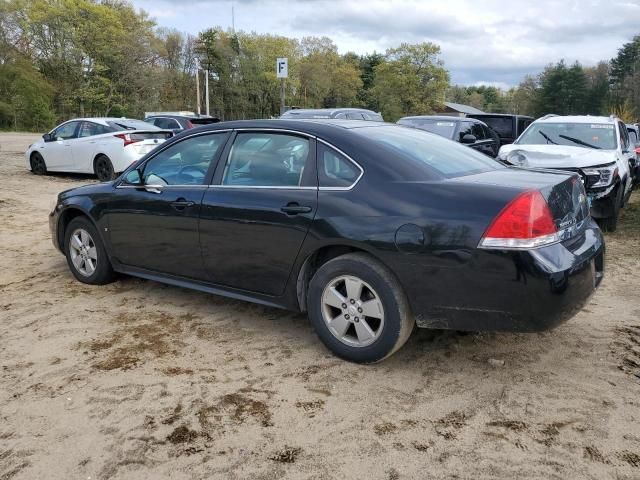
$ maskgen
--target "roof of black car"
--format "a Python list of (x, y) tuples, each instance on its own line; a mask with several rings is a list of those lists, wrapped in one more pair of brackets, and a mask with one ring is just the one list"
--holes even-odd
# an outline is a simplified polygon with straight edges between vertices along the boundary
[(467, 121), (475, 123), (484, 123), (479, 120), (474, 118), (468, 117), (451, 116), (441, 115), (440, 116), (436, 115), (417, 115), (415, 116), (409, 116), (401, 118), (400, 120), (413, 119), (432, 119), (436, 120), (445, 121), (456, 122)]
[(481, 113), (479, 114), (470, 114), (474, 117), (513, 117), (530, 118), (532, 119), (535, 118), (527, 115), (514, 114), (498, 113)]

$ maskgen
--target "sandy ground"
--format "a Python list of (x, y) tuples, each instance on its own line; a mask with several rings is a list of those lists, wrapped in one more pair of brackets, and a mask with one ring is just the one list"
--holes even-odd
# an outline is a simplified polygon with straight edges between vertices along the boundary
[(399, 354), (376, 366), (358, 366), (335, 359), (319, 342), (304, 316), (126, 277), (106, 287), (91, 287), (76, 282), (50, 241), (46, 217), (50, 201), (56, 192), (94, 180), (89, 177), (53, 176), (35, 177), (25, 169), (22, 154), (34, 135), (0, 134), (0, 480), (17, 479), (197, 478), (252, 479), (555, 478), (640, 479), (640, 194), (627, 209), (619, 232), (607, 236), (608, 276), (588, 307), (574, 319), (554, 331), (541, 334), (463, 334), (417, 330)]

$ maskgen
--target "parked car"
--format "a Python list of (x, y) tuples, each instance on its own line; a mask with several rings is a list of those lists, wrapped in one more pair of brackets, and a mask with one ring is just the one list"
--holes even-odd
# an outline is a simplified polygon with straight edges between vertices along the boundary
[(598, 220), (602, 228), (612, 231), (616, 230), (619, 213), (631, 193), (632, 183), (630, 168), (630, 162), (635, 153), (630, 143), (627, 127), (616, 117), (574, 116), (557, 116), (553, 115), (536, 120), (518, 139), (514, 144), (500, 147), (499, 159), (509, 164), (533, 168), (549, 168), (570, 171), (579, 173), (586, 188), (591, 208), (591, 215)]
[(534, 118), (529, 116), (508, 114), (481, 113), (483, 114), (470, 114), (466, 117), (478, 119), (482, 121), (495, 131), (500, 136), (501, 145), (511, 144), (519, 137), (534, 120)]
[(187, 113), (181, 114), (169, 112), (165, 113), (161, 112), (154, 112), (154, 114), (146, 116), (144, 121), (162, 129), (171, 130), (176, 134), (180, 133), (185, 130), (191, 129), (199, 126), (212, 124), (220, 121), (218, 118), (204, 115), (191, 114)]
[(54, 245), (65, 254), (73, 276), (85, 284), (106, 284), (118, 272), (271, 306), (307, 312), (321, 340), (338, 356), (356, 362), (376, 362), (392, 354), (404, 344), (414, 327), (478, 331), (487, 330), (536, 331), (550, 328), (570, 318), (584, 305), (602, 278), (604, 245), (600, 230), (590, 217), (584, 187), (575, 173), (531, 171), (510, 167), (446, 139), (415, 129), (376, 122), (255, 120), (211, 125), (173, 138), (127, 169), (117, 181), (80, 187), (59, 194), (49, 218)]
[(67, 172), (95, 174), (101, 182), (111, 180), (119, 173), (123, 171), (134, 162), (173, 135), (171, 131), (162, 130), (139, 120), (120, 118), (79, 118), (62, 123), (48, 133), (43, 135), (42, 139), (30, 145), (25, 154), (26, 165), (34, 174), (43, 175), (49, 172)]
[(635, 153), (635, 157), (631, 163), (630, 167), (632, 176), (634, 183), (634, 188), (638, 188), (640, 185), (640, 126), (637, 124), (629, 125), (628, 123), (627, 128), (631, 145)]
[(294, 109), (286, 112), (279, 118), (292, 120), (299, 119), (339, 119), (364, 120), (380, 122), (384, 121), (381, 114), (370, 110), (355, 108), (327, 108), (325, 109)]
[(397, 123), (401, 125), (409, 126), (430, 132), (463, 144), (494, 158), (497, 156), (500, 146), (500, 140), (496, 132), (479, 120), (467, 118), (444, 116), (413, 116), (400, 118)]

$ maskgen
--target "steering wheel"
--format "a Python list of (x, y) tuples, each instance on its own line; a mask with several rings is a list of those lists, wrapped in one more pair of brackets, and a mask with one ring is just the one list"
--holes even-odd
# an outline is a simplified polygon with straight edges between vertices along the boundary
[(180, 176), (184, 174), (186, 175), (190, 174), (187, 172), (191, 171), (201, 175), (203, 178), (206, 174), (206, 170), (203, 168), (193, 165), (188, 165), (181, 168), (178, 174)]

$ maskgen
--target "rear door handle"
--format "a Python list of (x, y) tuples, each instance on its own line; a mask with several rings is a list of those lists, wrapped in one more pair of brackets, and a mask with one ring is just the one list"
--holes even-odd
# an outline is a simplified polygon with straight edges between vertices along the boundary
[(312, 212), (312, 208), (308, 206), (302, 206), (296, 203), (291, 203), (287, 205), (282, 207), (281, 206), (281, 211), (289, 215), (293, 215)]
[(195, 205), (195, 202), (191, 201), (187, 201), (186, 199), (180, 198), (174, 202), (170, 202), (171, 207), (179, 211), (183, 210), (188, 207)]

